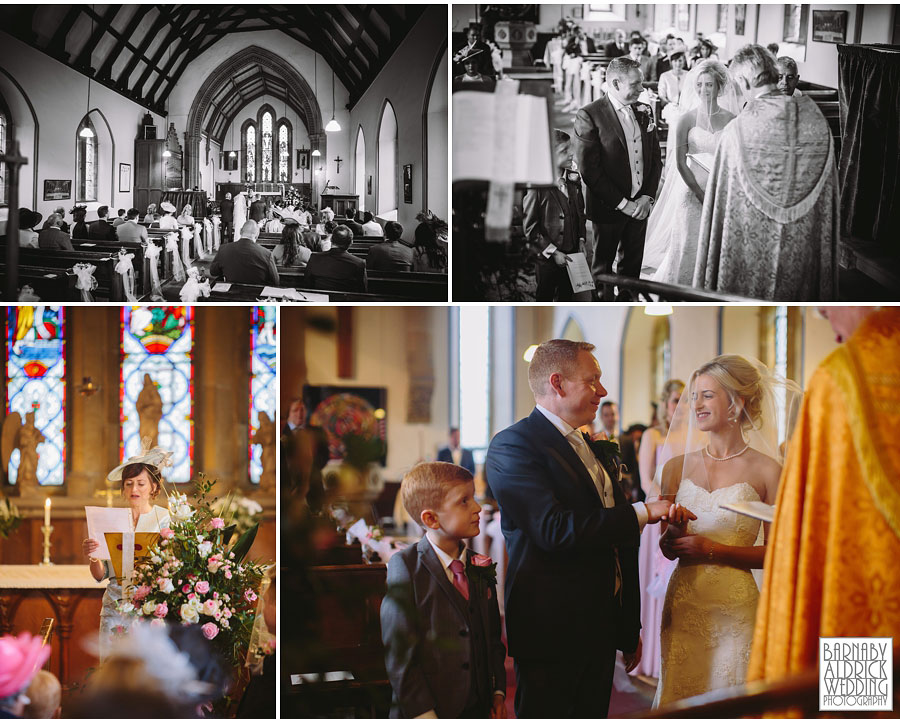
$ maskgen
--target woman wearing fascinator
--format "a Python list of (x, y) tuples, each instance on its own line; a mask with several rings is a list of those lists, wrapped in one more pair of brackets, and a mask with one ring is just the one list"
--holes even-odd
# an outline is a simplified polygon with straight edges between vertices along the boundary
[[(761, 521), (723, 508), (728, 503), (755, 501), (774, 505), (786, 443), (802, 392), (795, 383), (773, 376), (763, 364), (737, 355), (722, 355), (699, 367), (692, 375), (673, 418), (662, 455), (661, 497), (675, 501), (674, 517), (658, 543), (666, 557), (678, 561), (667, 586), (661, 626), (661, 672), (654, 707), (744, 682), (750, 655), (759, 590), (750, 569), (762, 568), (766, 548), (759, 538)], [(687, 521), (685, 509), (695, 513), (697, 520)]]
[[(125, 498), (131, 510), (131, 524), (133, 532), (158, 532), (169, 525), (169, 513), (165, 508), (150, 504), (160, 495), (163, 479), (161, 473), (162, 468), (170, 465), (172, 453), (164, 451), (158, 447), (150, 448), (149, 443), (145, 438), (141, 455), (130, 458), (110, 472), (107, 477), (108, 481), (121, 483), (121, 496)], [(111, 641), (116, 627), (122, 624), (123, 618), (116, 608), (117, 602), (123, 598), (123, 587), (116, 575), (111, 562), (91, 556), (100, 546), (95, 539), (86, 538), (83, 543), (83, 554), (90, 559), (90, 571), (97, 583), (108, 578), (109, 583), (102, 599), (100, 618), (100, 658), (102, 662), (109, 653)]]

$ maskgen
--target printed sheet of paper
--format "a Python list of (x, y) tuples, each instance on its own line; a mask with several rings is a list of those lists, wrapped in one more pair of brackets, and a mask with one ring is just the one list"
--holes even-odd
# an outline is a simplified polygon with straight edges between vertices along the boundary
[(265, 297), (269, 298), (280, 299), (285, 296), (286, 290), (281, 288), (269, 286), (265, 286), (260, 294), (261, 297)]
[(94, 506), (85, 506), (85, 511), (88, 528), (89, 538), (98, 542), (100, 546), (91, 556), (103, 560), (111, 559), (104, 536), (105, 533), (126, 532), (131, 532), (130, 508), (117, 508)]
[(217, 282), (211, 289), (212, 292), (228, 292), (231, 288), (231, 283)]
[(770, 523), (774, 521), (775, 506), (767, 504), (761, 501), (747, 501), (721, 505), (721, 508), (751, 517), (766, 522)]
[(573, 292), (579, 292), (595, 289), (595, 284), (584, 253), (575, 253), (567, 255), (572, 261), (566, 263), (566, 267)]

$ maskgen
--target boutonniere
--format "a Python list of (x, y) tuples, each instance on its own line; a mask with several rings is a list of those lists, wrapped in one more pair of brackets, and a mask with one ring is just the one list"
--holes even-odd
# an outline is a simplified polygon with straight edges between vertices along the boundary
[(594, 440), (587, 433), (583, 433), (585, 440), (597, 459), (599, 460), (621, 458), (621, 451), (619, 445), (615, 442), (607, 440)]
[(490, 558), (480, 554), (473, 554), (466, 568), (466, 573), (470, 583), (474, 583), (484, 585), (487, 590), (487, 595), (490, 600), (491, 597), (491, 587), (497, 585), (497, 564), (492, 562)]
[(635, 105), (639, 117), (642, 116), (646, 119), (646, 132), (652, 132), (656, 130), (656, 124), (655, 124), (651, 108), (649, 106), (642, 104)]

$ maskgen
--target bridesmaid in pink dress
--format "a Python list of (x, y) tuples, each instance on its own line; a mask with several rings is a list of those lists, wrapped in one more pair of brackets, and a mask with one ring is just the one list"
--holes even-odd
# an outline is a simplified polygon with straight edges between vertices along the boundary
[[(638, 559), (641, 596), (641, 615), (643, 651), (641, 661), (631, 674), (660, 677), (660, 636), (661, 618), (667, 584), (675, 563), (665, 558), (658, 546), (660, 534), (659, 526), (655, 524), (645, 526), (641, 536)], [(661, 468), (661, 456), (669, 425), (685, 386), (681, 380), (673, 379), (665, 384), (660, 398), (657, 413), (660, 423), (659, 427), (652, 427), (643, 433), (640, 446), (639, 459), (641, 483), (648, 500), (659, 496), (660, 488), (658, 473)]]

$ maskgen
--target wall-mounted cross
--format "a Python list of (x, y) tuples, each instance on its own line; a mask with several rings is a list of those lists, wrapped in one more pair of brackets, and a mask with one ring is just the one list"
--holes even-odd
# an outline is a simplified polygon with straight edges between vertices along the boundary
[(340, 166), (343, 161), (339, 156), (334, 159), (337, 166), (337, 174), (341, 173), (340, 172)]

